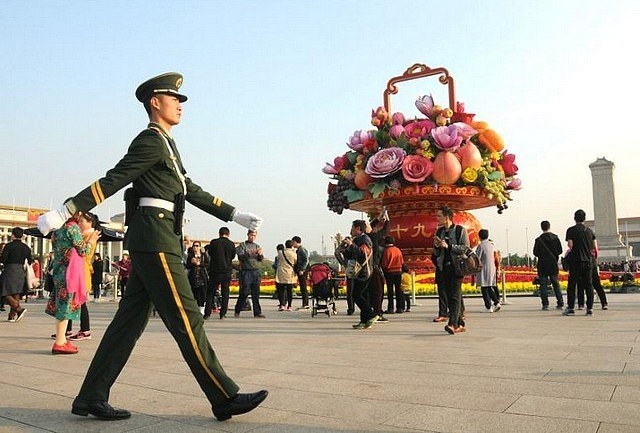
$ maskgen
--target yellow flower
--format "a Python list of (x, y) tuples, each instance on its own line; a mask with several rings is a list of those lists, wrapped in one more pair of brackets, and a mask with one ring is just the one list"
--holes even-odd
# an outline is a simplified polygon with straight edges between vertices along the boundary
[(478, 177), (478, 174), (476, 169), (471, 167), (467, 167), (463, 172), (461, 176), (462, 180), (466, 183), (472, 183), (476, 181)]
[(449, 118), (451, 118), (453, 114), (453, 111), (449, 108), (445, 108), (443, 111), (443, 113), (444, 117)]

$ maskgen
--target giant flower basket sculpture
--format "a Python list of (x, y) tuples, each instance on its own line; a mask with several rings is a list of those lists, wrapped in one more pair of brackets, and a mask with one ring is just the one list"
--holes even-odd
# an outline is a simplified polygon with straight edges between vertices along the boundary
[[(347, 141), (348, 150), (323, 168), (323, 172), (332, 176), (333, 180), (328, 185), (328, 207), (340, 215), (345, 208), (378, 215), (385, 207), (390, 217), (390, 233), (403, 252), (407, 263), (415, 269), (434, 269), (430, 259), (433, 245), (433, 236), (437, 227), (435, 211), (445, 204), (457, 211), (454, 222), (468, 228), (472, 247), (478, 243), (478, 232), (481, 227), (477, 219), (467, 211), (496, 205), (500, 214), (508, 207), (512, 190), (521, 189), (521, 180), (515, 177), (518, 171), (514, 155), (507, 152), (503, 140), (485, 121), (474, 121), (475, 114), (466, 113), (464, 104), (456, 102), (453, 78), (445, 68), (431, 68), (423, 64), (414, 64), (401, 75), (390, 79), (383, 94), (384, 105), (371, 112), (371, 123), (376, 129), (355, 131)], [(419, 114), (411, 119), (399, 112), (391, 113), (390, 95), (397, 93), (396, 83), (435, 75), (439, 75), (439, 82), (448, 86), (449, 108), (444, 108), (436, 104), (431, 95), (421, 96), (415, 104)]]

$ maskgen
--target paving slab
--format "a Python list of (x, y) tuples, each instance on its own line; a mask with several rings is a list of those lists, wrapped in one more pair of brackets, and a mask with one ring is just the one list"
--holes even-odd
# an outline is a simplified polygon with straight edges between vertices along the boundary
[(310, 311), (276, 312), (276, 300), (261, 299), (266, 319), (256, 320), (249, 313), (221, 320), (213, 317), (203, 325), (227, 373), (247, 392), (268, 388), (270, 396), (257, 410), (221, 423), (213, 419), (208, 402), (185, 364), (176, 345), (160, 319), (153, 316), (111, 392), (111, 404), (132, 410), (132, 419), (107, 423), (70, 414), (70, 407), (101, 338), (116, 309), (116, 302), (89, 303), (93, 339), (77, 342), (81, 352), (71, 356), (51, 356), (53, 319), (44, 314), (44, 300), (30, 300), (26, 317), (16, 324), (0, 321), (0, 432), (239, 432), (573, 432), (640, 432), (640, 294), (610, 294), (609, 311), (595, 310), (595, 316), (563, 317), (559, 310), (541, 311), (539, 298), (513, 296), (499, 313), (484, 313), (481, 298), (466, 298), (468, 332), (451, 336), (443, 331), (444, 324), (430, 322), (438, 310), (435, 298), (423, 299), (408, 314), (388, 315), (389, 322), (359, 331), (351, 329), (358, 316), (347, 316), (345, 300), (338, 300), (339, 315), (311, 317)]

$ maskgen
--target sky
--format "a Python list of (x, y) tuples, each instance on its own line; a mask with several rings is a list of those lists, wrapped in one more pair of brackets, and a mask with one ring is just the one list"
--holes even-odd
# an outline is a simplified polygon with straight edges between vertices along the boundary
[[(137, 86), (148, 78), (172, 70), (185, 75), (181, 91), (188, 96), (181, 122), (172, 131), (189, 175), (196, 184), (240, 209), (258, 214), (265, 220), (257, 240), (266, 252), (297, 234), (309, 250), (332, 252), (335, 233), (348, 234), (351, 221), (362, 215), (350, 210), (339, 216), (326, 209), (326, 187), (330, 177), (320, 172), (325, 163), (347, 151), (346, 140), (355, 130), (370, 129), (370, 111), (380, 105), (387, 81), (415, 63), (447, 68), (456, 83), (456, 96), (477, 119), (486, 121), (504, 138), (508, 151), (515, 154), (524, 188), (514, 193), (509, 209), (499, 216), (494, 207), (473, 212), (502, 252), (524, 254), (532, 249), (543, 218), (562, 239), (576, 209), (582, 208), (593, 219), (591, 174), (588, 165), (602, 156), (615, 163), (617, 217), (640, 216), (636, 187), (640, 182), (638, 140), (632, 128), (639, 117), (640, 86), (636, 45), (640, 42), (640, 3), (635, 1), (546, 0), (540, 1), (332, 1), (107, 1), (30, 2), (7, 0), (0, 11), (0, 34), (5, 102), (0, 105), (0, 151), (4, 157), (0, 188), (0, 203), (54, 209), (106, 173), (124, 154), (131, 141), (147, 124), (146, 114), (133, 95)], [(432, 93), (440, 104), (447, 105), (446, 89), (434, 78), (398, 84), (399, 92), (392, 97), (393, 109), (412, 117), (419, 114), (412, 103), (417, 96)], [(188, 205), (186, 232), (194, 238), (214, 238), (220, 226), (229, 226), (234, 240), (244, 240), (246, 231), (235, 223), (224, 223)], [(102, 220), (125, 210), (120, 191), (95, 209)]]

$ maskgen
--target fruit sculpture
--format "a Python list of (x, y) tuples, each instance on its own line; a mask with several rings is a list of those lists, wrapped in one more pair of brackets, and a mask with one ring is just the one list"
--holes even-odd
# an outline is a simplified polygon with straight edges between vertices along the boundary
[[(400, 76), (390, 79), (384, 94), (384, 104), (371, 112), (371, 124), (375, 129), (355, 131), (346, 142), (348, 150), (323, 168), (324, 173), (333, 176), (328, 186), (328, 208), (340, 215), (346, 208), (375, 214), (387, 206), (393, 224), (409, 214), (415, 223), (424, 228), (428, 219), (430, 229), (422, 232), (418, 238), (425, 238), (428, 245), (431, 241), (435, 209), (445, 204), (459, 211), (474, 209), (495, 205), (501, 214), (508, 206), (512, 191), (521, 189), (521, 181), (516, 177), (518, 169), (514, 155), (508, 152), (500, 135), (486, 122), (473, 121), (475, 114), (465, 112), (465, 104), (455, 101), (453, 79), (445, 68), (431, 68), (417, 63)], [(449, 108), (444, 108), (436, 103), (431, 95), (421, 96), (414, 102), (419, 114), (411, 118), (400, 112), (391, 113), (389, 95), (398, 93), (394, 83), (437, 74), (443, 75), (439, 82), (449, 85)], [(468, 228), (480, 226), (471, 214), (465, 213), (464, 220), (471, 221)], [(416, 241), (411, 248), (417, 251), (425, 247)], [(427, 252), (420, 250), (421, 262)], [(404, 229), (411, 231), (410, 225), (404, 224)], [(395, 238), (406, 233), (398, 231)], [(472, 239), (472, 244), (477, 242), (477, 236)]]

